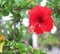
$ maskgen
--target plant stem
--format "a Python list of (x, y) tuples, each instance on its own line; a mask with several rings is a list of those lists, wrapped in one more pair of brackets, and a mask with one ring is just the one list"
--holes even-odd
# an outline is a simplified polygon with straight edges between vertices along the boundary
[(33, 49), (38, 49), (38, 38), (37, 34), (33, 33), (32, 38), (32, 43)]
[[(14, 26), (14, 30), (16, 29), (16, 19), (14, 17), (14, 22), (13, 20)], [(14, 31), (14, 36), (14, 40), (16, 40), (16, 34), (15, 36), (16, 32)]]

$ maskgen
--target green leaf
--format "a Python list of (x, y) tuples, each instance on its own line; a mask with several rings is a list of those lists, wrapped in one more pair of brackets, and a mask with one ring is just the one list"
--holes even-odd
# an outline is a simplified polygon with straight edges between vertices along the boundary
[(2, 12), (3, 16), (8, 16), (9, 15), (9, 11), (6, 10)]
[(34, 49), (33, 52), (33, 54), (40, 54), (40, 52), (38, 50)]
[(42, 0), (35, 0), (36, 3), (40, 4)]
[(21, 18), (27, 17), (26, 16), (26, 9), (22, 9), (20, 12)]
[(32, 46), (28, 45), (27, 48), (28, 52), (32, 52)]
[(33, 1), (29, 3), (28, 7), (33, 8), (35, 5), (35, 1), (34, 3)]

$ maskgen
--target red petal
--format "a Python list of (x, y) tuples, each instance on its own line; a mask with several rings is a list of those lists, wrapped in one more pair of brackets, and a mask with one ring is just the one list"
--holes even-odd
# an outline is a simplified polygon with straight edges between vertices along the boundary
[(44, 7), (40, 10), (42, 11), (41, 14), (42, 15), (44, 16), (42, 17), (49, 16), (50, 16), (52, 12), (52, 10), (46, 7)]
[(41, 10), (40, 12), (41, 8), (40, 6), (36, 6), (32, 9), (31, 10), (29, 13), (29, 16), (36, 16), (34, 17), (39, 18), (41, 14)]
[(38, 34), (42, 34), (43, 33), (43, 29), (42, 31), (41, 27), (39, 27), (39, 23), (37, 24), (36, 24), (34, 28), (34, 32), (36, 32)]
[(41, 28), (44, 30), (42, 31), (49, 32), (50, 32), (53, 27), (53, 21), (51, 17), (49, 15), (48, 17), (44, 17), (46, 18), (42, 21), (45, 21), (41, 24)]

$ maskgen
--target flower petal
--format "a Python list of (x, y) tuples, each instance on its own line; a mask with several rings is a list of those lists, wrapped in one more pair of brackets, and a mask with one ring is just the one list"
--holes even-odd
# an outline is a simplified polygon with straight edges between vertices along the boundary
[(39, 27), (39, 24), (36, 24), (35, 28), (34, 26), (34, 32), (36, 32), (38, 34), (42, 34), (43, 33), (43, 29), (42, 31), (41, 27)]
[(44, 21), (41, 25), (41, 28), (44, 30), (42, 31), (49, 32), (50, 32), (53, 27), (53, 21), (51, 17), (49, 16), (47, 17), (45, 17)]
[(48, 8), (46, 6), (41, 8), (43, 9), (41, 10), (41, 12), (42, 10), (41, 15), (43, 15), (43, 17), (48, 16), (50, 16), (52, 12), (52, 9)]
[(29, 11), (29, 16), (36, 16), (34, 17), (39, 18), (41, 14), (40, 15), (41, 11), (40, 12), (41, 8), (40, 6), (35, 6), (34, 8)]

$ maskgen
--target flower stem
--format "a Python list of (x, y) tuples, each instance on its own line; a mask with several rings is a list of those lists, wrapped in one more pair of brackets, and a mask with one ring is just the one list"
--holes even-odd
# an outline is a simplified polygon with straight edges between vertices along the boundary
[(38, 37), (36, 33), (33, 33), (32, 38), (32, 43), (33, 49), (38, 49)]

